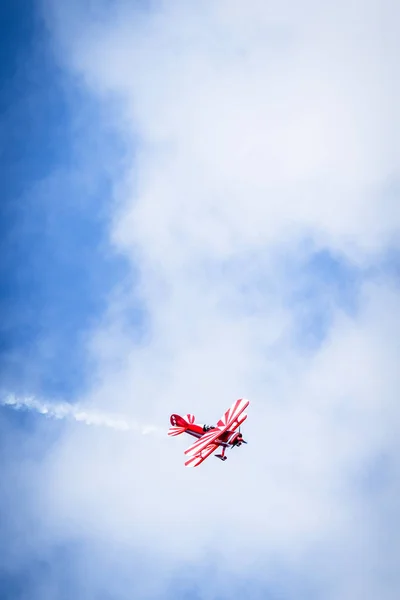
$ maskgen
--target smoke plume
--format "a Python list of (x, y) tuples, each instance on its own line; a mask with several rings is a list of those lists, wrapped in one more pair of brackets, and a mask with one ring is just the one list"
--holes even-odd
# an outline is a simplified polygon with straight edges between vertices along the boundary
[(49, 418), (73, 420), (91, 426), (96, 426), (105, 427), (120, 431), (134, 431), (145, 435), (158, 432), (159, 428), (149, 425), (143, 425), (119, 415), (115, 415), (101, 411), (84, 409), (77, 404), (73, 405), (65, 402), (56, 403), (43, 401), (31, 396), (18, 398), (13, 395), (8, 395), (0, 400), (1, 405), (13, 408), (15, 410), (24, 410), (33, 411), (41, 414)]

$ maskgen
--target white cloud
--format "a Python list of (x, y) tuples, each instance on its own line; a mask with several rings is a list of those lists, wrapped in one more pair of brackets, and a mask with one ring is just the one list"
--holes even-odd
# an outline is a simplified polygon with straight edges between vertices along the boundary
[[(375, 597), (381, 583), (381, 564), (364, 522), (365, 544), (360, 549), (358, 517), (366, 501), (353, 480), (376, 453), (394, 451), (398, 360), (397, 292), (386, 278), (361, 285), (360, 310), (353, 318), (333, 306), (329, 334), (317, 351), (307, 352), (293, 340), (297, 314), (290, 305), (290, 294), (305, 274), (302, 260), (315, 249), (326, 248), (365, 269), (389, 249), (400, 226), (399, 208), (384, 191), (389, 181), (397, 175), (392, 131), (397, 127), (390, 65), (394, 65), (393, 47), (385, 46), (385, 33), (395, 15), (384, 14), (378, 2), (338, 2), (330, 7), (314, 2), (222, 2), (182, 3), (160, 3), (153, 12), (139, 11), (121, 3), (113, 18), (103, 19), (68, 4), (53, 3), (50, 21), (65, 58), (97, 94), (121, 99), (121, 128), (131, 133), (135, 159), (125, 181), (116, 183), (117, 207), (111, 229), (112, 241), (141, 270), (140, 288), (111, 308), (103, 328), (94, 335), (91, 350), (99, 361), (99, 382), (88, 401), (167, 427), (170, 412), (190, 410), (202, 421), (213, 421), (236, 397), (247, 396), (252, 400), (246, 432), (250, 446), (232, 454), (224, 465), (213, 459), (190, 473), (182, 467), (185, 442), (178, 438), (151, 445), (148, 440), (108, 437), (96, 431), (70, 431), (51, 459), (45, 483), (55, 527), (67, 515), (66, 529), (163, 555), (173, 564), (204, 558), (207, 551), (216, 552), (221, 568), (268, 578), (270, 561), (297, 567), (319, 548), (335, 562), (322, 561), (316, 580), (333, 584), (326, 598)], [(143, 344), (133, 343), (124, 331), (124, 318), (140, 296), (149, 314), (149, 332)], [(399, 582), (395, 579), (382, 598), (391, 599)], [(298, 263), (293, 281), (288, 278), (287, 263)], [(376, 578), (364, 574), (362, 562), (377, 570)]]

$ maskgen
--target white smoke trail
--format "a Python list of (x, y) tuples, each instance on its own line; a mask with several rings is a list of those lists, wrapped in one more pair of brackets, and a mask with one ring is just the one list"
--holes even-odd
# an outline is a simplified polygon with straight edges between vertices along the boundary
[(33, 411), (54, 419), (68, 419), (83, 423), (90, 426), (100, 426), (109, 428), (120, 431), (134, 431), (145, 435), (160, 432), (159, 428), (152, 426), (143, 426), (133, 421), (120, 416), (110, 414), (99, 411), (83, 409), (78, 405), (74, 405), (67, 403), (50, 403), (31, 397), (16, 398), (13, 394), (0, 399), (0, 405), (11, 407), (15, 410), (24, 410)]

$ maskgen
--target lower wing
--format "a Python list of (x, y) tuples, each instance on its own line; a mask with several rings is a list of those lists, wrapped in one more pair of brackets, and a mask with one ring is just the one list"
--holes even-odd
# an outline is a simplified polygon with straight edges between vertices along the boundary
[(210, 444), (215, 442), (216, 445), (218, 445), (216, 442), (217, 438), (221, 436), (221, 431), (218, 427), (208, 432), (203, 435), (197, 440), (187, 449), (183, 452), (187, 455), (192, 456), (198, 456), (201, 451), (209, 446)]
[(211, 443), (205, 447), (194, 456), (188, 459), (185, 463), (185, 467), (194, 467), (198, 466), (209, 456), (220, 446), (215, 443)]

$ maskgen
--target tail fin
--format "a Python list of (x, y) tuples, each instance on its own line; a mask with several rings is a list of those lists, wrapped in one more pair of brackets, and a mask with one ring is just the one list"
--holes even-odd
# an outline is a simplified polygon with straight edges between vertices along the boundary
[(172, 436), (176, 436), (181, 434), (185, 432), (190, 424), (194, 423), (195, 419), (194, 415), (187, 414), (184, 418), (176, 414), (171, 414), (170, 420), (172, 427), (168, 430), (168, 435)]

